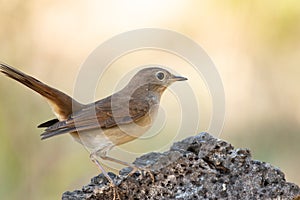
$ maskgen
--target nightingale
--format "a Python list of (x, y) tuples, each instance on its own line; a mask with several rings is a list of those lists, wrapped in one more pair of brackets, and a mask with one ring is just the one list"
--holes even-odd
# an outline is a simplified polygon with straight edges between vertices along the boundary
[(45, 98), (50, 105), (56, 117), (56, 118), (38, 125), (38, 128), (45, 128), (44, 132), (40, 135), (42, 140), (55, 136), (68, 133), (78, 142), (83, 145), (89, 150), (91, 159), (100, 169), (112, 186), (116, 186), (114, 182), (99, 162), (99, 158), (132, 167), (134, 169), (140, 169), (132, 164), (109, 156), (108, 153), (114, 146), (123, 144), (131, 141), (139, 137), (147, 131), (151, 126), (156, 115), (162, 94), (173, 82), (187, 80), (187, 78), (174, 75), (167, 70), (160, 67), (147, 67), (142, 69), (135, 74), (124, 88), (108, 97), (89, 104), (81, 104), (66, 94), (41, 82), (33, 77), (26, 74), (4, 63), (0, 63), (0, 71), (9, 77), (19, 82), (38, 93)]

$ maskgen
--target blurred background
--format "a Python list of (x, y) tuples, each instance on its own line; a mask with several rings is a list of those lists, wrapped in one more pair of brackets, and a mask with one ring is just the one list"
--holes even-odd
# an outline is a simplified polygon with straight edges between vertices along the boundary
[[(296, 0), (277, 1), (263, 0), (241, 1), (231, 0), (224, 2), (215, 0), (205, 1), (143, 0), (121, 1), (42, 1), (1, 0), (0, 15), (0, 60), (13, 66), (71, 95), (81, 65), (92, 51), (100, 44), (113, 36), (123, 32), (141, 28), (158, 28), (169, 29), (185, 35), (199, 44), (213, 60), (222, 78), (226, 97), (226, 118), (223, 131), (219, 137), (228, 141), (238, 148), (250, 148), (254, 159), (268, 162), (280, 168), (285, 174), (288, 181), (300, 184), (299, 166), (300, 138), (300, 95), (299, 91), (300, 81), (300, 2)], [(37, 129), (36, 125), (54, 117), (46, 101), (31, 91), (1, 75), (0, 84), (0, 199), (60, 199), (63, 191), (79, 189), (100, 172), (89, 159), (88, 152), (66, 135), (41, 142), (39, 135), (42, 131)], [(122, 75), (122, 70), (129, 70), (125, 66), (137, 66), (151, 62), (164, 64), (168, 66), (186, 65), (179, 57), (163, 52), (145, 51), (132, 53), (117, 60), (99, 83), (95, 98), (98, 99), (109, 95), (117, 83), (117, 77)], [(191, 78), (189, 83), (194, 90), (199, 87), (197, 100), (204, 116), (197, 131), (185, 134), (190, 135), (206, 130), (211, 110), (208, 94), (199, 93), (205, 86), (187, 68), (176, 69), (180, 74)], [(129, 143), (124, 147), (138, 154), (124, 155), (116, 150), (115, 155), (132, 162), (134, 157), (141, 153), (154, 150), (167, 150), (171, 142), (167, 136), (161, 149), (155, 142), (147, 141), (146, 147), (142, 140)], [(166, 98), (175, 99), (171, 92), (167, 92), (161, 102), (166, 105)], [(172, 134), (172, 128), (163, 132), (160, 136)]]

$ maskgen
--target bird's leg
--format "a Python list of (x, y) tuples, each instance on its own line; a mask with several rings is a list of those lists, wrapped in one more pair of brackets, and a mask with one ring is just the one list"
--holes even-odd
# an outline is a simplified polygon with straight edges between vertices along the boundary
[(96, 155), (99, 155), (101, 159), (106, 160), (117, 163), (122, 165), (131, 167), (133, 170), (127, 175), (129, 176), (133, 174), (137, 171), (140, 171), (144, 176), (143, 171), (144, 171), (149, 174), (152, 180), (152, 182), (155, 182), (155, 180), (154, 176), (150, 170), (146, 168), (142, 168), (135, 165), (131, 163), (126, 162), (112, 157), (108, 156), (108, 151), (113, 147), (108, 147), (104, 149), (102, 151), (98, 151), (98, 153), (101, 153)]
[(119, 193), (118, 193), (116, 184), (115, 183), (113, 180), (108, 174), (97, 159), (97, 153), (102, 151), (100, 150), (101, 151), (96, 151), (90, 154), (90, 159), (96, 164), (107, 179), (109, 181), (110, 185), (111, 188), (112, 186), (114, 196), (113, 199), (113, 200), (120, 199)]
[(111, 186), (115, 186), (115, 184), (111, 177), (110, 177), (106, 171), (102, 166), (98, 160), (97, 161), (97, 157), (96, 152), (95, 153), (91, 153), (90, 155), (90, 159), (96, 164), (104, 175), (108, 180), (109, 181)]

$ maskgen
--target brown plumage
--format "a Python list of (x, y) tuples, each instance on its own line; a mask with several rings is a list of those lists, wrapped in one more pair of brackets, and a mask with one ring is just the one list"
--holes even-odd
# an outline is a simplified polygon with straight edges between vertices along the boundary
[(23, 84), (29, 88), (35, 91), (44, 97), (45, 97), (48, 102), (51, 106), (53, 110), (53, 111), (59, 119), (59, 120), (63, 120), (67, 119), (72, 112), (72, 104), (73, 102), (74, 109), (77, 110), (81, 109), (84, 106), (74, 100), (69, 96), (58, 90), (49, 86), (30, 76), (25, 74), (18, 70), (14, 68), (3, 63), (0, 63), (0, 71), (9, 77)]
[(97, 156), (105, 159), (134, 167), (133, 165), (107, 156), (107, 151), (114, 146), (128, 142), (138, 137), (147, 131), (151, 126), (157, 111), (161, 96), (167, 87), (176, 81), (182, 81), (187, 79), (179, 76), (175, 76), (168, 71), (159, 67), (151, 67), (145, 68), (136, 73), (123, 89), (115, 93), (110, 96), (90, 104), (84, 105), (76, 101), (69, 96), (58, 90), (47, 85), (32, 77), (21, 72), (6, 64), (0, 63), (0, 71), (9, 77), (23, 84), (46, 98), (57, 118), (46, 122), (37, 127), (47, 128), (41, 135), (43, 139), (66, 133), (70, 133), (75, 139), (86, 147), (90, 151), (92, 160), (98, 165), (108, 179), (113, 183), (111, 179), (95, 158)]

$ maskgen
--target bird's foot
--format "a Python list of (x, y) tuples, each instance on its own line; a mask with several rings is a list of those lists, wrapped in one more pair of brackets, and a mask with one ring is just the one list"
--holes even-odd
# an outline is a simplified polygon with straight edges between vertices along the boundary
[(110, 188), (112, 188), (113, 192), (113, 200), (121, 200), (120, 195), (118, 191), (118, 186), (117, 185), (113, 183), (112, 185), (110, 182)]
[(134, 166), (132, 170), (127, 176), (128, 178), (128, 176), (132, 176), (135, 172), (141, 172), (139, 173), (143, 176), (141, 177), (145, 177), (148, 173), (151, 179), (153, 184), (155, 182), (155, 178), (152, 171), (150, 169), (141, 167)]
[[(108, 188), (112, 190), (112, 198), (109, 199), (118, 200), (122, 200), (119, 193), (117, 183), (116, 185), (113, 181), (112, 183), (111, 180), (107, 179), (109, 184), (108, 187), (110, 187)], [(103, 193), (105, 191), (102, 191), (106, 189), (103, 188), (95, 188), (93, 192), (95, 194), (99, 193)]]

